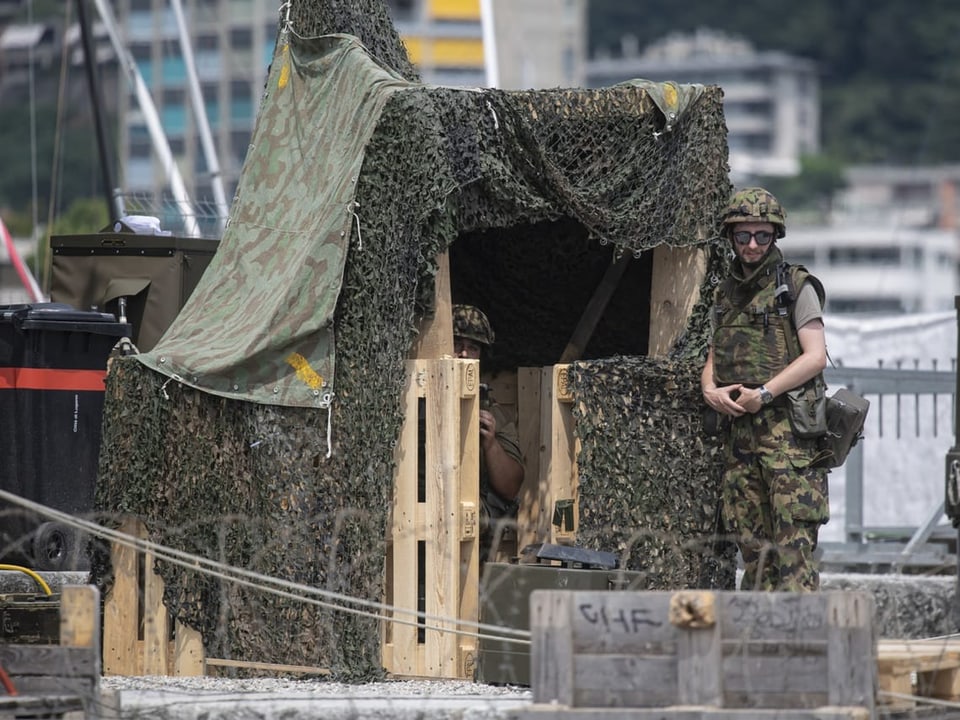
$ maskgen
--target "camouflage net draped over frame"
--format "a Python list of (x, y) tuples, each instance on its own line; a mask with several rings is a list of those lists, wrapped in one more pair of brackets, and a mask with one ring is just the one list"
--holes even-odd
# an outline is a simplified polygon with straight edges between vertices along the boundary
[(578, 456), (580, 519), (578, 542), (586, 547), (617, 552), (625, 569), (644, 573), (635, 586), (654, 591), (696, 587), (735, 588), (735, 547), (729, 543), (717, 521), (717, 504), (723, 461), (718, 444), (705, 436), (702, 425), (703, 405), (699, 383), (701, 360), (670, 360), (636, 357), (618, 357), (572, 365), (570, 376), (577, 432), (582, 447)]
[[(337, 367), (336, 398), (331, 411), (334, 453), (327, 458), (327, 412), (226, 400), (173, 383), (132, 360), (115, 361), (108, 382), (96, 507), (110, 517), (131, 513), (144, 519), (153, 540), (252, 571), (369, 600), (382, 600), (387, 511), (390, 505), (405, 361), (421, 314), (429, 311), (436, 255), (450, 246), (455, 298), (487, 304), (498, 336), (501, 366), (553, 364), (614, 251), (644, 256), (658, 244), (704, 245), (715, 236), (714, 220), (729, 194), (720, 90), (708, 87), (669, 133), (662, 133), (663, 117), (642, 88), (626, 86), (605, 90), (563, 90), (515, 93), (425, 87), (395, 93), (386, 105), (365, 155), (356, 195), (362, 220), (362, 251), (352, 238), (335, 319)], [(165, 600), (177, 618), (202, 630), (207, 653), (214, 657), (327, 667), (341, 679), (364, 680), (382, 675), (377, 621), (207, 578), (162, 561), (157, 566), (166, 583)], [(306, 2), (292, 4), (292, 23), (301, 36), (346, 32), (358, 36), (375, 57), (411, 80), (416, 78), (380, 1)], [(610, 416), (627, 423), (622, 455), (602, 457), (599, 443), (587, 456), (585, 536), (591, 544), (610, 546), (600, 533), (609, 494), (601, 484), (622, 470), (630, 444), (650, 442), (629, 434), (632, 422), (657, 415), (667, 426), (690, 408), (654, 403), (635, 388), (651, 391), (663, 372), (641, 362), (632, 373), (634, 411)], [(604, 355), (644, 352), (649, 296), (635, 290), (612, 304), (591, 348)], [(666, 496), (637, 491), (622, 498), (648, 504), (629, 515), (639, 523), (662, 512), (693, 512), (682, 538), (702, 530), (702, 506), (662, 508)], [(672, 490), (679, 486), (685, 461), (700, 474), (705, 461), (695, 435), (675, 439)], [(684, 339), (683, 354), (695, 358), (703, 349), (705, 326), (699, 320)], [(643, 475), (634, 465), (608, 492), (617, 492)], [(110, 571), (101, 555), (95, 572), (105, 584)], [(584, 415), (585, 448), (597, 438)], [(466, 278), (482, 273), (482, 290)]]

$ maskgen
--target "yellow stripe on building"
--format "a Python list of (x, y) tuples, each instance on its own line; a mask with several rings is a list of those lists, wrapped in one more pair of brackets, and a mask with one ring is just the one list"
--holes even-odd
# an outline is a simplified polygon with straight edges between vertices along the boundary
[(410, 60), (413, 64), (419, 67), (441, 68), (445, 67), (456, 68), (483, 68), (484, 62), (483, 43), (481, 39), (446, 39), (416, 38), (406, 37), (402, 39), (407, 49)]
[(427, 0), (426, 11), (428, 19), (451, 20), (472, 20), (479, 21), (481, 17), (480, 0)]

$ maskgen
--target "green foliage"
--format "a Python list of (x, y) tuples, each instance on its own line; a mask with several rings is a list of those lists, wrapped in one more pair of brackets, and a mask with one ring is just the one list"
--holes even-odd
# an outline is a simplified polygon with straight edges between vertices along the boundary
[(55, 220), (51, 229), (50, 235), (62, 235), (96, 233), (105, 227), (109, 221), (109, 215), (103, 198), (78, 198), (72, 202), (67, 211)]
[[(44, 267), (47, 261), (50, 237), (58, 235), (88, 234), (97, 232), (106, 226), (109, 220), (108, 212), (103, 199), (87, 198), (81, 198), (72, 202), (68, 210), (54, 221), (49, 233), (41, 237), (30, 260), (31, 266)], [(29, 225), (26, 234), (30, 234)]]
[(672, 33), (690, 33), (701, 27), (721, 31), (750, 40), (759, 51), (781, 51), (814, 60), (820, 69), (823, 153), (849, 163), (935, 163), (960, 161), (960, 130), (953, 121), (960, 104), (960, 5), (949, 0), (928, 0), (920, 6), (896, 0), (809, 0), (800, 4), (790, 0), (686, 0), (682, 3), (664, 0), (630, 3), (619, 0), (589, 0), (590, 49), (604, 47), (616, 51), (624, 34), (635, 35), (641, 49)]
[(32, 204), (35, 170), (38, 205), (44, 218), (52, 195), (56, 196), (60, 207), (67, 206), (76, 199), (96, 195), (102, 187), (92, 125), (87, 119), (80, 117), (72, 119), (61, 127), (59, 170), (55, 175), (51, 170), (57, 139), (55, 103), (38, 103), (35, 113), (35, 160), (32, 155), (31, 118), (28, 103), (12, 102), (4, 104), (4, 111), (0, 115), (0, 166), (5, 170), (0, 176), (0, 207), (27, 208)]
[(29, 208), (23, 211), (13, 210), (5, 210), (3, 213), (3, 221), (11, 235), (18, 238), (29, 237), (32, 232), (33, 221)]
[(801, 157), (801, 171), (794, 177), (760, 177), (757, 183), (772, 192), (788, 211), (788, 226), (790, 213), (801, 212), (805, 210), (814, 210), (822, 212), (827, 210), (835, 193), (845, 187), (844, 168), (842, 163), (830, 156), (819, 155)]

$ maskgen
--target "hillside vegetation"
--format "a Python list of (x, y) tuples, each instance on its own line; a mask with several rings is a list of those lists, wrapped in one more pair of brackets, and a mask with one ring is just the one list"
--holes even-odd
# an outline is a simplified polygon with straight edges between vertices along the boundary
[(746, 38), (759, 50), (778, 50), (815, 60), (820, 70), (822, 106), (822, 153), (840, 163), (936, 164), (960, 162), (960, 51), (960, 4), (951, 0), (926, 0), (911, 3), (904, 0), (714, 0), (589, 0), (589, 41), (592, 52), (601, 46), (618, 55), (622, 36), (634, 34), (641, 48), (672, 33), (707, 28)]

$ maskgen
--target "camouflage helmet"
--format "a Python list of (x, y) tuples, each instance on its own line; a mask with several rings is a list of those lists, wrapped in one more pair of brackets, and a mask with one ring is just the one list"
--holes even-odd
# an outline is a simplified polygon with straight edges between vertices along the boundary
[(784, 237), (786, 228), (785, 222), (786, 212), (775, 196), (765, 189), (757, 187), (752, 187), (738, 190), (731, 198), (723, 213), (722, 222), (724, 226), (725, 232), (729, 233), (729, 226), (736, 223), (747, 222), (768, 222), (774, 225), (777, 239)]
[(487, 346), (494, 344), (494, 333), (486, 316), (482, 311), (471, 305), (458, 304), (453, 306), (453, 336), (472, 340)]

